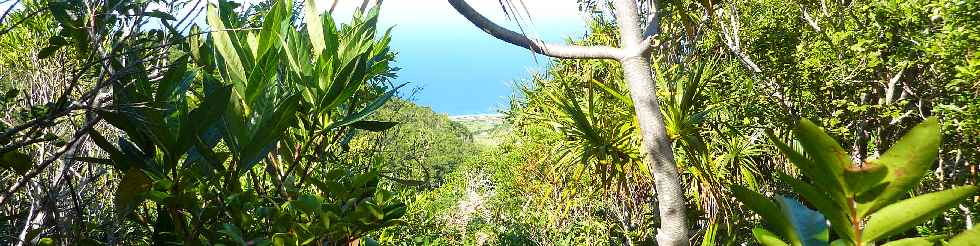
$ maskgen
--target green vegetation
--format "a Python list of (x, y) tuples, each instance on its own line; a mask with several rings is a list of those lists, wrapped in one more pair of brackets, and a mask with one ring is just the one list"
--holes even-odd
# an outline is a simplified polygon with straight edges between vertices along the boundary
[[(338, 23), (331, 11), (318, 12), (314, 1), (271, 0), (244, 7), (229, 1), (60, 1), (20, 0), (0, 20), (0, 193), (0, 245), (688, 245), (975, 245), (980, 242), (978, 185), (980, 157), (980, 2), (940, 0), (892, 1), (639, 1), (577, 1), (591, 20), (588, 34), (547, 50), (531, 39), (502, 35), (493, 36), (555, 58), (544, 71), (518, 83), (508, 109), (498, 115), (448, 116), (411, 102), (398, 78), (390, 32), (376, 28), (382, 1), (367, 1), (348, 23)], [(622, 26), (631, 19), (624, 7), (638, 8), (632, 16), (649, 20), (644, 37)], [(684, 206), (673, 206), (666, 172), (676, 171)], [(449, 0), (467, 19), (486, 28), (460, 0)], [(187, 16), (175, 16), (151, 6), (190, 11)], [(520, 1), (499, 1), (514, 16)], [(600, 50), (589, 54), (565, 52), (567, 47)], [(193, 24), (195, 9), (207, 26)], [(495, 35), (501, 30), (480, 28)]]

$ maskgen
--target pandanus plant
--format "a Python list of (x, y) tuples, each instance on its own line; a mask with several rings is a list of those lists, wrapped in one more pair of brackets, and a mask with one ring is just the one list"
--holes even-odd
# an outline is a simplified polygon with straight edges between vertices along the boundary
[[(760, 215), (766, 227), (754, 228), (753, 233), (758, 242), (768, 246), (785, 245), (803, 246), (820, 245), (874, 245), (878, 242), (895, 239), (909, 229), (930, 219), (976, 193), (977, 186), (968, 185), (916, 196), (901, 200), (908, 191), (921, 180), (938, 155), (941, 139), (937, 118), (928, 118), (905, 135), (878, 159), (854, 163), (836, 141), (813, 123), (807, 120), (801, 120), (793, 131), (804, 153), (796, 151), (770, 133), (769, 137), (777, 148), (801, 171), (807, 181), (780, 173), (780, 179), (789, 185), (803, 199), (816, 208), (815, 212), (793, 198), (781, 196), (774, 201), (757, 192), (738, 186), (732, 186), (732, 193), (750, 209)], [(933, 245), (945, 243), (949, 245), (973, 245), (980, 241), (980, 230), (974, 229), (958, 235), (946, 242), (940, 237), (920, 237), (899, 239), (883, 245)], [(830, 230), (836, 239), (831, 241)]]

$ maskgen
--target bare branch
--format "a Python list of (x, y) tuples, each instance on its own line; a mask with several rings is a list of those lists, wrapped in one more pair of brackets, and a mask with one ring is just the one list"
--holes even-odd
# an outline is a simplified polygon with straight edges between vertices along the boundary
[[(721, 34), (726, 44), (726, 46), (739, 60), (745, 67), (755, 73), (761, 72), (761, 70), (757, 64), (741, 49), (740, 41), (740, 37), (738, 33), (740, 26), (737, 15), (737, 11), (733, 5), (730, 13), (726, 13), (725, 9), (721, 8), (721, 14), (719, 17), (718, 15), (719, 25), (722, 29)], [(729, 23), (727, 23), (722, 16), (727, 14), (729, 17)]]
[(333, 13), (339, 1), (340, 0), (334, 0), (332, 4), (331, 5), (331, 6), (328, 11), (329, 13)]
[(650, 8), (650, 15), (648, 19), (643, 33), (643, 37), (650, 37), (660, 34), (660, 6), (658, 0), (651, 0), (648, 2), (652, 5)]
[(496, 38), (511, 44), (522, 47), (536, 53), (557, 58), (582, 59), (596, 58), (601, 59), (619, 59), (623, 52), (617, 48), (605, 46), (585, 46), (573, 45), (551, 44), (538, 39), (532, 39), (494, 23), (475, 10), (463, 0), (448, 0), (451, 5), (462, 15), (475, 25), (487, 33)]
[(802, 13), (802, 18), (807, 22), (810, 27), (814, 29), (817, 33), (822, 33), (822, 30), (814, 19), (809, 15), (807, 11), (803, 6), (804, 5), (800, 4), (800, 9)]

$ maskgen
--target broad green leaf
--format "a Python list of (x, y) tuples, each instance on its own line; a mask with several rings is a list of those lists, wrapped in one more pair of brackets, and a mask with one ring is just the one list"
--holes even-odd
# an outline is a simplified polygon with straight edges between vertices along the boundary
[(171, 96), (180, 83), (188, 78), (193, 79), (195, 74), (192, 72), (187, 74), (187, 63), (189, 56), (185, 55), (177, 58), (164, 75), (159, 81), (159, 85), (156, 91), (154, 98), (158, 103), (164, 103), (170, 100)]
[(930, 238), (924, 237), (916, 237), (914, 238), (907, 238), (886, 243), (881, 246), (931, 246), (936, 244)]
[(851, 240), (845, 239), (839, 239), (832, 241), (830, 245), (833, 246), (853, 246), (854, 244)]
[(45, 238), (41, 238), (36, 245), (39, 246), (53, 246), (57, 245), (55, 240), (53, 238), (47, 237), (43, 237)]
[(305, 1), (304, 11), (307, 31), (313, 48), (313, 57), (315, 58), (321, 54), (325, 48), (325, 43), (323, 25), (320, 15), (317, 11), (314, 1)]
[(114, 146), (102, 135), (97, 131), (92, 128), (89, 132), (89, 136), (92, 141), (101, 149), (107, 153), (112, 161), (112, 166), (118, 171), (124, 171), (129, 169), (129, 164), (126, 160), (122, 152), (121, 152)]
[(733, 195), (750, 209), (760, 215), (768, 228), (773, 230), (780, 235), (789, 240), (794, 245), (801, 245), (800, 238), (796, 232), (791, 222), (781, 210), (778, 205), (758, 192), (752, 191), (740, 186), (731, 186), (731, 190)]
[(202, 103), (196, 108), (190, 112), (186, 118), (182, 122), (180, 134), (177, 141), (181, 148), (177, 150), (179, 154), (183, 154), (189, 148), (194, 145), (195, 138), (202, 133), (222, 116), (225, 112), (228, 106), (231, 96), (232, 89), (231, 86), (222, 86), (217, 88), (212, 92), (204, 97)]
[(272, 237), (272, 245), (277, 246), (286, 246), (299, 245), (297, 241), (297, 238), (289, 234), (283, 233), (275, 233)]
[(938, 121), (935, 117), (930, 117), (907, 133), (890, 148), (877, 160), (869, 161), (872, 165), (881, 165), (887, 167), (889, 173), (881, 182), (886, 185), (882, 186), (881, 190), (873, 190), (868, 192), (875, 192), (873, 199), (867, 198), (859, 199), (858, 215), (862, 216), (872, 213), (878, 209), (892, 203), (903, 196), (909, 188), (918, 183), (933, 163), (938, 154), (941, 137)]
[(137, 206), (142, 202), (143, 198), (142, 194), (150, 189), (152, 182), (143, 171), (135, 167), (130, 167), (124, 174), (119, 184), (115, 195), (114, 202), (117, 214), (121, 218), (125, 217)]
[(968, 230), (958, 234), (949, 240), (949, 246), (980, 246), (980, 226), (975, 225), (973, 229)]
[[(833, 187), (842, 187), (843, 183), (842, 177), (844, 169), (852, 165), (849, 155), (832, 137), (828, 135), (818, 126), (812, 122), (806, 119), (800, 120), (796, 129), (794, 129), (794, 133), (803, 148), (807, 154), (813, 161), (820, 173), (815, 173), (815, 175), (829, 175), (836, 183)], [(846, 194), (854, 194), (847, 187), (843, 187)]]
[(247, 171), (264, 156), (269, 151), (269, 147), (278, 141), (280, 137), (292, 123), (294, 119), (299, 97), (298, 95), (294, 95), (285, 99), (283, 102), (276, 106), (276, 110), (272, 114), (263, 119), (259, 124), (255, 126), (257, 130), (251, 138), (249, 143), (245, 145), (241, 153), (241, 161), (244, 167), (239, 170), (239, 176), (243, 172)]
[(289, 17), (286, 10), (291, 8), (288, 6), (293, 1), (275, 1), (270, 11), (265, 14), (261, 31), (259, 32), (256, 56), (256, 60), (260, 60), (264, 56), (265, 56), (268, 50), (273, 48), (279, 42), (282, 30), (283, 25), (288, 25)]
[(846, 200), (843, 195), (843, 188), (833, 174), (831, 170), (824, 165), (817, 165), (814, 161), (804, 157), (803, 155), (787, 145), (777, 138), (771, 132), (767, 131), (766, 134), (774, 145), (798, 168), (802, 171), (802, 173), (811, 179), (815, 182), (814, 186), (824, 187), (823, 191), (827, 194), (838, 207), (846, 207)]
[(782, 241), (782, 239), (773, 233), (762, 228), (757, 227), (752, 230), (754, 236), (759, 243), (765, 246), (790, 246), (786, 242)]
[(269, 54), (257, 61), (250, 71), (250, 75), (245, 86), (244, 100), (246, 104), (255, 107), (255, 105), (260, 105), (259, 101), (265, 99), (266, 92), (271, 91), (278, 74), (277, 69), (279, 63), (278, 50), (272, 50), (267, 53)]
[(299, 33), (292, 28), (286, 28), (286, 32), (283, 36), (282, 43), (288, 62), (293, 73), (300, 77), (309, 76), (311, 72), (312, 67), (310, 63), (310, 49), (307, 43), (301, 41)]
[(18, 150), (12, 150), (2, 154), (2, 157), (0, 157), (0, 167), (8, 168), (12, 170), (17, 173), (22, 175), (28, 172), (33, 166), (32, 162), (31, 157)]
[(852, 166), (844, 168), (843, 179), (848, 189), (854, 194), (861, 194), (876, 187), (884, 179), (887, 174), (887, 167), (873, 163), (865, 163), (860, 166)]
[(247, 126), (247, 117), (249, 116), (249, 112), (245, 107), (243, 98), (237, 91), (233, 91), (231, 97), (229, 104), (225, 112), (221, 118), (222, 123), (221, 127), (226, 144), (234, 151), (241, 151), (244, 145), (250, 141), (250, 133)]
[(790, 221), (796, 233), (800, 238), (801, 244), (805, 246), (824, 246), (828, 245), (829, 235), (828, 229), (826, 225), (826, 218), (818, 212), (808, 208), (795, 199), (790, 198), (783, 196), (779, 196), (781, 197), (777, 200), (784, 214)]
[(935, 216), (966, 198), (973, 195), (977, 191), (977, 187), (973, 186), (963, 186), (942, 191), (930, 193), (907, 199), (887, 206), (871, 215), (864, 229), (863, 236), (863, 240), (869, 243), (898, 234)]
[[(349, 96), (362, 85), (366, 61), (363, 61), (363, 56), (357, 56), (359, 57), (344, 65), (342, 69), (332, 78), (325, 84), (329, 84), (329, 88), (320, 88), (326, 89), (326, 93), (321, 100), (321, 105), (326, 105), (324, 109), (331, 109), (348, 99)], [(324, 81), (320, 81), (321, 85), (324, 84)]]
[(376, 111), (387, 102), (390, 98), (394, 96), (398, 89), (402, 87), (407, 84), (402, 84), (390, 90), (383, 95), (379, 97), (374, 101), (366, 107), (360, 111), (345, 118), (340, 121), (333, 123), (324, 130), (329, 130), (338, 127), (346, 126), (355, 122), (360, 121)]
[(831, 228), (835, 231), (838, 236), (848, 239), (853, 238), (853, 232), (851, 228), (850, 220), (846, 214), (844, 208), (837, 205), (824, 193), (812, 186), (785, 174), (779, 173), (780, 180), (790, 185), (792, 189), (815, 207), (831, 222)]
[(245, 71), (238, 53), (233, 44), (231, 39), (235, 37), (234, 35), (230, 35), (230, 31), (226, 29), (226, 28), (220, 17), (217, 6), (209, 3), (207, 17), (208, 25), (211, 27), (212, 33), (211, 33), (215, 47), (220, 55), (224, 58), (225, 68), (232, 80), (234, 80), (236, 84), (243, 84), (246, 80)]

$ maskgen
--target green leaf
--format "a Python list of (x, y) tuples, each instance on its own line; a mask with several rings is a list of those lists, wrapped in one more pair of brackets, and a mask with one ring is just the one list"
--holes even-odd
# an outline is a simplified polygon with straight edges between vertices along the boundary
[(225, 67), (229, 75), (235, 84), (240, 84), (246, 81), (245, 71), (240, 58), (231, 40), (235, 36), (230, 35), (219, 15), (217, 6), (209, 3), (207, 17), (208, 25), (211, 27), (212, 33), (211, 33), (215, 47), (220, 55), (224, 58)]
[(824, 246), (828, 245), (829, 235), (826, 223), (826, 219), (822, 214), (808, 208), (795, 199), (789, 198), (781, 195), (779, 200), (777, 200), (785, 216), (788, 217), (796, 233), (800, 238), (801, 244), (805, 246)]
[(129, 164), (126, 160), (124, 154), (107, 140), (102, 134), (93, 129), (89, 129), (89, 136), (97, 146), (108, 154), (114, 168), (119, 171), (124, 171), (129, 168)]
[(374, 132), (378, 132), (387, 130), (397, 125), (399, 122), (377, 121), (369, 121), (361, 120), (363, 121), (354, 122), (351, 127), (358, 129), (370, 131)]
[(835, 231), (837, 235), (843, 238), (849, 239), (853, 238), (850, 221), (843, 208), (837, 205), (824, 193), (812, 186), (785, 174), (779, 173), (780, 180), (790, 185), (792, 189), (810, 203), (828, 219), (831, 223), (831, 228)]
[(259, 124), (254, 127), (258, 130), (254, 134), (250, 139), (251, 141), (245, 145), (241, 153), (241, 161), (244, 167), (238, 170), (240, 176), (243, 172), (247, 171), (264, 156), (269, 151), (269, 147), (278, 141), (281, 135), (292, 123), (295, 118), (295, 114), (299, 99), (299, 95), (292, 95), (276, 106), (276, 110), (271, 115), (264, 118)]
[(289, 234), (283, 233), (275, 233), (272, 237), (272, 245), (277, 246), (282, 246), (299, 245), (297, 241), (297, 238)]
[(296, 75), (301, 77), (310, 75), (312, 67), (310, 62), (309, 44), (301, 41), (299, 33), (292, 28), (286, 28), (286, 32), (283, 36), (282, 40), (282, 44), (285, 48), (283, 53), (285, 53), (291, 69)]
[(853, 246), (854, 244), (851, 240), (845, 239), (839, 239), (832, 241), (830, 245), (833, 246)]
[(223, 229), (219, 231), (227, 235), (233, 239), (234, 241), (240, 245), (248, 245), (245, 241), (244, 236), (243, 238), (242, 232), (238, 227), (232, 224), (226, 223), (224, 224), (223, 225)]
[(930, 117), (912, 129), (899, 140), (877, 160), (869, 161), (872, 165), (881, 165), (887, 168), (888, 174), (881, 182), (888, 185), (882, 186), (882, 190), (871, 190), (877, 193), (872, 195), (873, 199), (869, 198), (859, 199), (858, 214), (862, 216), (872, 213), (878, 209), (891, 203), (905, 195), (906, 191), (921, 180), (938, 155), (941, 136), (938, 121), (935, 117)]
[(36, 245), (39, 246), (54, 246), (56, 245), (56, 241), (52, 238), (48, 237), (43, 237), (45, 238), (41, 238)]
[(963, 232), (955, 236), (949, 240), (949, 246), (980, 246), (980, 226), (974, 226), (974, 228)]
[(894, 241), (883, 244), (882, 246), (930, 246), (936, 244), (930, 238), (926, 237), (916, 237), (914, 238), (908, 238)]
[[(827, 134), (818, 126), (812, 122), (806, 119), (801, 119), (798, 125), (794, 132), (801, 145), (816, 166), (820, 173), (814, 173), (814, 175), (829, 175), (835, 182), (832, 187), (842, 187), (842, 180), (843, 170), (851, 166), (852, 164), (847, 152), (841, 148), (837, 141)], [(854, 194), (845, 187), (844, 187), (845, 194)], [(819, 184), (823, 186), (828, 184)]]
[(825, 187), (822, 189), (837, 206), (842, 208), (846, 207), (846, 200), (843, 195), (843, 189), (840, 183), (834, 177), (831, 171), (824, 165), (818, 165), (813, 161), (804, 157), (803, 155), (784, 143), (772, 134), (772, 132), (767, 131), (766, 134), (774, 145), (798, 168), (802, 171), (802, 173), (814, 181), (816, 186)]
[(901, 201), (885, 207), (879, 211), (871, 215), (863, 231), (864, 241), (869, 243), (898, 234), (935, 216), (958, 203), (965, 198), (971, 196), (977, 191), (977, 187), (973, 186), (963, 186), (942, 191), (930, 193)]
[(759, 227), (757, 227), (752, 230), (754, 236), (759, 243), (765, 246), (788, 246), (790, 245), (783, 241), (779, 237), (771, 232)]
[(8, 168), (12, 170), (16, 173), (22, 175), (26, 173), (30, 170), (33, 165), (32, 159), (28, 155), (17, 150), (13, 150), (2, 154), (2, 157), (0, 157), (0, 167)]
[(177, 154), (182, 154), (194, 145), (195, 138), (202, 133), (225, 113), (231, 98), (232, 86), (222, 86), (215, 89), (209, 94), (204, 97), (200, 105), (189, 113), (185, 119), (181, 122), (180, 134), (178, 137), (178, 143), (180, 146)]
[(852, 166), (844, 168), (843, 178), (848, 189), (854, 193), (851, 194), (860, 194), (868, 191), (877, 186), (887, 175), (887, 167), (873, 163), (865, 163), (860, 166)]
[(47, 58), (51, 56), (58, 50), (63, 46), (59, 45), (52, 45), (41, 49), (38, 53), (37, 57), (39, 58), (37, 59), (43, 59)]
[(394, 96), (398, 89), (399, 89), (408, 83), (397, 86), (390, 90), (383, 95), (377, 98), (370, 104), (366, 107), (360, 111), (345, 118), (340, 121), (333, 123), (324, 130), (327, 131), (337, 127), (340, 127), (352, 124), (352, 123), (360, 121), (379, 109), (382, 106), (392, 97)]
[(768, 228), (773, 230), (780, 235), (791, 241), (795, 245), (801, 245), (799, 237), (790, 221), (775, 203), (758, 192), (752, 191), (740, 186), (731, 186), (731, 190), (733, 195), (750, 209), (760, 215)]
[(315, 58), (322, 53), (326, 46), (324, 37), (322, 19), (321, 21), (320, 14), (316, 12), (317, 10), (314, 1), (304, 1), (305, 4), (304, 9), (305, 18), (307, 30), (313, 49), (313, 57)]
[(125, 172), (119, 184), (115, 195), (114, 202), (117, 214), (121, 218), (125, 217), (142, 202), (143, 198), (142, 194), (150, 189), (152, 182), (139, 168), (132, 167)]
[(289, 16), (286, 10), (291, 8), (285, 5), (290, 5), (291, 1), (275, 1), (270, 11), (266, 13), (259, 36), (256, 58), (260, 60), (266, 54), (268, 50), (272, 48), (279, 42), (283, 25), (289, 21)]
[(158, 18), (162, 20), (166, 20), (175, 21), (176, 19), (175, 17), (170, 14), (163, 12), (159, 10), (155, 10), (144, 13), (147, 16), (154, 17)]

